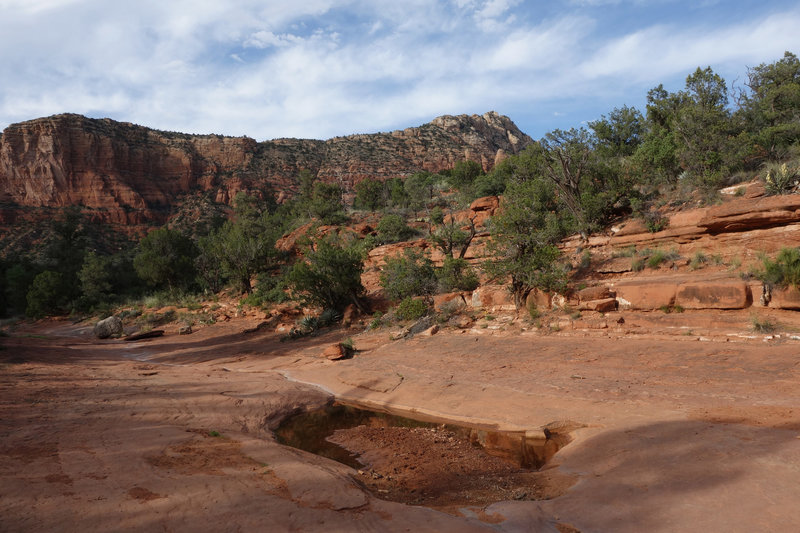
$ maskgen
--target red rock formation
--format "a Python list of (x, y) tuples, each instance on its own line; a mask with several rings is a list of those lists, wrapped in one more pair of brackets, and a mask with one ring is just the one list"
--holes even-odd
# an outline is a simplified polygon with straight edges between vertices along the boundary
[(679, 282), (672, 278), (664, 278), (660, 279), (648, 278), (646, 279), (622, 280), (615, 285), (617, 300), (621, 309), (638, 309), (649, 310), (673, 306)]
[(749, 288), (745, 282), (738, 280), (731, 280), (703, 281), (684, 283), (678, 287), (675, 301), (676, 305), (686, 309), (742, 309), (749, 306), (752, 300)]
[(258, 191), (268, 185), (285, 196), (296, 189), (295, 176), (305, 168), (323, 180), (340, 183), (346, 188), (367, 177), (381, 179), (406, 175), (422, 170), (435, 172), (450, 168), (458, 161), (467, 158), (480, 162), (486, 170), (493, 165), (499, 153), (516, 153), (533, 141), (505, 117), (491, 111), (481, 116), (444, 116), (420, 127), (387, 133), (338, 137), (327, 141), (288, 139), (259, 142), (247, 137), (236, 138), (213, 135), (191, 135), (160, 131), (107, 119), (98, 120), (71, 114), (51, 116), (9, 126), (0, 137), (0, 196), (2, 223), (13, 222), (21, 212), (29, 214), (32, 208), (79, 205), (89, 209), (97, 220), (124, 225), (164, 222), (181, 197), (191, 192), (207, 191), (216, 202), (229, 204), (239, 191)]
[(606, 298), (594, 300), (580, 301), (579, 310), (587, 310), (599, 312), (608, 312), (616, 310), (618, 304), (616, 298), (610, 298)]
[(771, 292), (771, 299), (769, 303), (769, 307), (781, 309), (785, 309), (800, 310), (800, 290), (792, 287), (781, 289), (773, 289)]

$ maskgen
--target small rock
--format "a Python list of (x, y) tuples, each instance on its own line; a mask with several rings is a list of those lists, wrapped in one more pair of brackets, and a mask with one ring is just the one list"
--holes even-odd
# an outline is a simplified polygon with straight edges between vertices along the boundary
[(421, 333), (419, 334), (422, 336), (432, 336), (439, 332), (439, 328), (440, 329), (438, 325), (433, 325), (433, 326), (429, 328)]
[(192, 333), (193, 331), (191, 325), (185, 325), (180, 327), (178, 331), (179, 335), (188, 335)]
[(333, 361), (351, 358), (354, 352), (354, 349), (341, 343), (336, 343), (326, 347), (321, 353), (321, 357), (323, 357)]

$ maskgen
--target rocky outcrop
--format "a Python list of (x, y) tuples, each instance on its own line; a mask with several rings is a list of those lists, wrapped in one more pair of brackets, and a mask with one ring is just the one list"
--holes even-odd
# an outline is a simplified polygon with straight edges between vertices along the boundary
[(781, 309), (800, 310), (800, 291), (799, 289), (792, 287), (777, 289), (771, 289), (771, 298), (769, 302), (769, 307)]
[(679, 282), (673, 279), (656, 279), (651, 278), (647, 279), (622, 280), (615, 285), (616, 297), (620, 309), (649, 310), (665, 307), (671, 307), (674, 303)]
[(685, 309), (742, 309), (750, 305), (751, 297), (749, 289), (745, 282), (738, 280), (700, 281), (681, 284), (678, 288), (675, 300), (675, 305)]
[(653, 310), (673, 307), (687, 309), (744, 309), (752, 304), (752, 294), (748, 284), (740, 280), (722, 276), (716, 278), (707, 276), (695, 276), (647, 277), (635, 279), (621, 280), (615, 284), (616, 298), (620, 309)]
[(712, 233), (743, 231), (783, 225), (800, 222), (800, 195), (796, 194), (775, 196), (754, 199), (746, 198), (737, 199), (708, 209), (706, 215), (698, 222), (698, 226)]
[(450, 168), (458, 161), (467, 159), (478, 161), (487, 171), (501, 154), (515, 154), (533, 141), (504, 116), (491, 112), (482, 115), (444, 116), (422, 126), (393, 132), (339, 137), (327, 140), (280, 139), (262, 142), (246, 137), (226, 137), (218, 135), (192, 135), (160, 131), (107, 119), (92, 119), (70, 113), (10, 125), (0, 139), (0, 223), (9, 224), (33, 208), (58, 208), (73, 205), (84, 206), (97, 220), (124, 225), (165, 222), (184, 194), (201, 191), (218, 203), (229, 204), (239, 191), (259, 192), (268, 185), (285, 197), (296, 190), (296, 176), (302, 170), (309, 170), (321, 180), (339, 183), (346, 188), (365, 178), (383, 179), (406, 175), (423, 170), (435, 172)]
[(495, 285), (486, 285), (478, 288), (472, 293), (471, 304), (474, 309), (479, 309), (492, 312), (509, 311), (516, 311), (514, 303), (513, 296), (506, 286)]
[(604, 313), (616, 310), (617, 306), (617, 302), (616, 298), (609, 297), (595, 300), (581, 301), (578, 308), (580, 310), (586, 310)]

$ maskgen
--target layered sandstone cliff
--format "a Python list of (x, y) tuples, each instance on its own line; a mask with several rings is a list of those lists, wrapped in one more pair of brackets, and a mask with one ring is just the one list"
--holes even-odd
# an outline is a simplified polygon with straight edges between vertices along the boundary
[(302, 170), (309, 170), (324, 181), (334, 181), (348, 188), (362, 179), (404, 176), (420, 170), (435, 172), (450, 168), (459, 160), (472, 159), (488, 170), (505, 154), (516, 153), (532, 142), (511, 120), (494, 112), (481, 115), (444, 116), (422, 126), (393, 132), (332, 138), (328, 141), (287, 139), (259, 142), (247, 137), (234, 138), (215, 135), (192, 135), (160, 131), (107, 119), (92, 119), (70, 113), (10, 125), (0, 138), (0, 223), (7, 224), (40, 208), (58, 208), (73, 205), (83, 206), (93, 213), (95, 219), (123, 225), (134, 225), (163, 222), (186, 194), (202, 192), (218, 203), (229, 204), (237, 192), (259, 190), (267, 184), (277, 191), (290, 194), (296, 190), (296, 176)]

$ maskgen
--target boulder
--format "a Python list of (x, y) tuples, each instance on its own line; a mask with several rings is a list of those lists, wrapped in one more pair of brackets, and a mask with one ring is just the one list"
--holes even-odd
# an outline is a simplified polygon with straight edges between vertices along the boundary
[(606, 299), (615, 297), (616, 295), (609, 287), (603, 285), (590, 287), (578, 291), (577, 295), (580, 301), (583, 302)]
[(533, 289), (529, 294), (526, 300), (526, 308), (531, 310), (531, 307), (535, 307), (539, 309), (550, 309), (552, 302), (552, 294), (535, 289)]
[(514, 311), (515, 307), (512, 294), (504, 286), (488, 285), (477, 288), (472, 294), (471, 302), (472, 308), (490, 311)]
[(718, 281), (690, 282), (681, 284), (678, 288), (675, 299), (675, 305), (687, 309), (742, 309), (749, 306), (752, 300), (748, 286), (745, 282), (738, 280), (720, 280)]
[(337, 343), (326, 346), (320, 356), (333, 361), (352, 358), (354, 352), (353, 348), (342, 343)]
[(799, 289), (792, 287), (781, 289), (773, 288), (771, 292), (771, 298), (769, 302), (769, 307), (777, 308), (781, 309), (800, 310), (800, 291)]
[(622, 281), (616, 284), (615, 289), (617, 294), (616, 298), (620, 309), (653, 310), (673, 306), (679, 284), (677, 281), (640, 279)]
[(579, 306), (579, 310), (587, 310), (601, 312), (608, 312), (616, 310), (617, 306), (617, 301), (615, 297), (607, 297), (609, 298), (598, 299), (596, 300), (582, 301)]
[(96, 337), (100, 339), (105, 339), (115, 335), (120, 335), (123, 330), (122, 320), (115, 316), (112, 316), (105, 319), (98, 321), (94, 327), (93, 332)]
[(450, 293), (440, 294), (433, 296), (434, 309), (437, 311), (441, 311), (445, 306), (453, 310), (459, 310), (466, 307), (466, 296), (470, 293), (455, 292)]
[(180, 335), (188, 335), (192, 333), (193, 331), (191, 325), (184, 325), (179, 328), (178, 333)]

